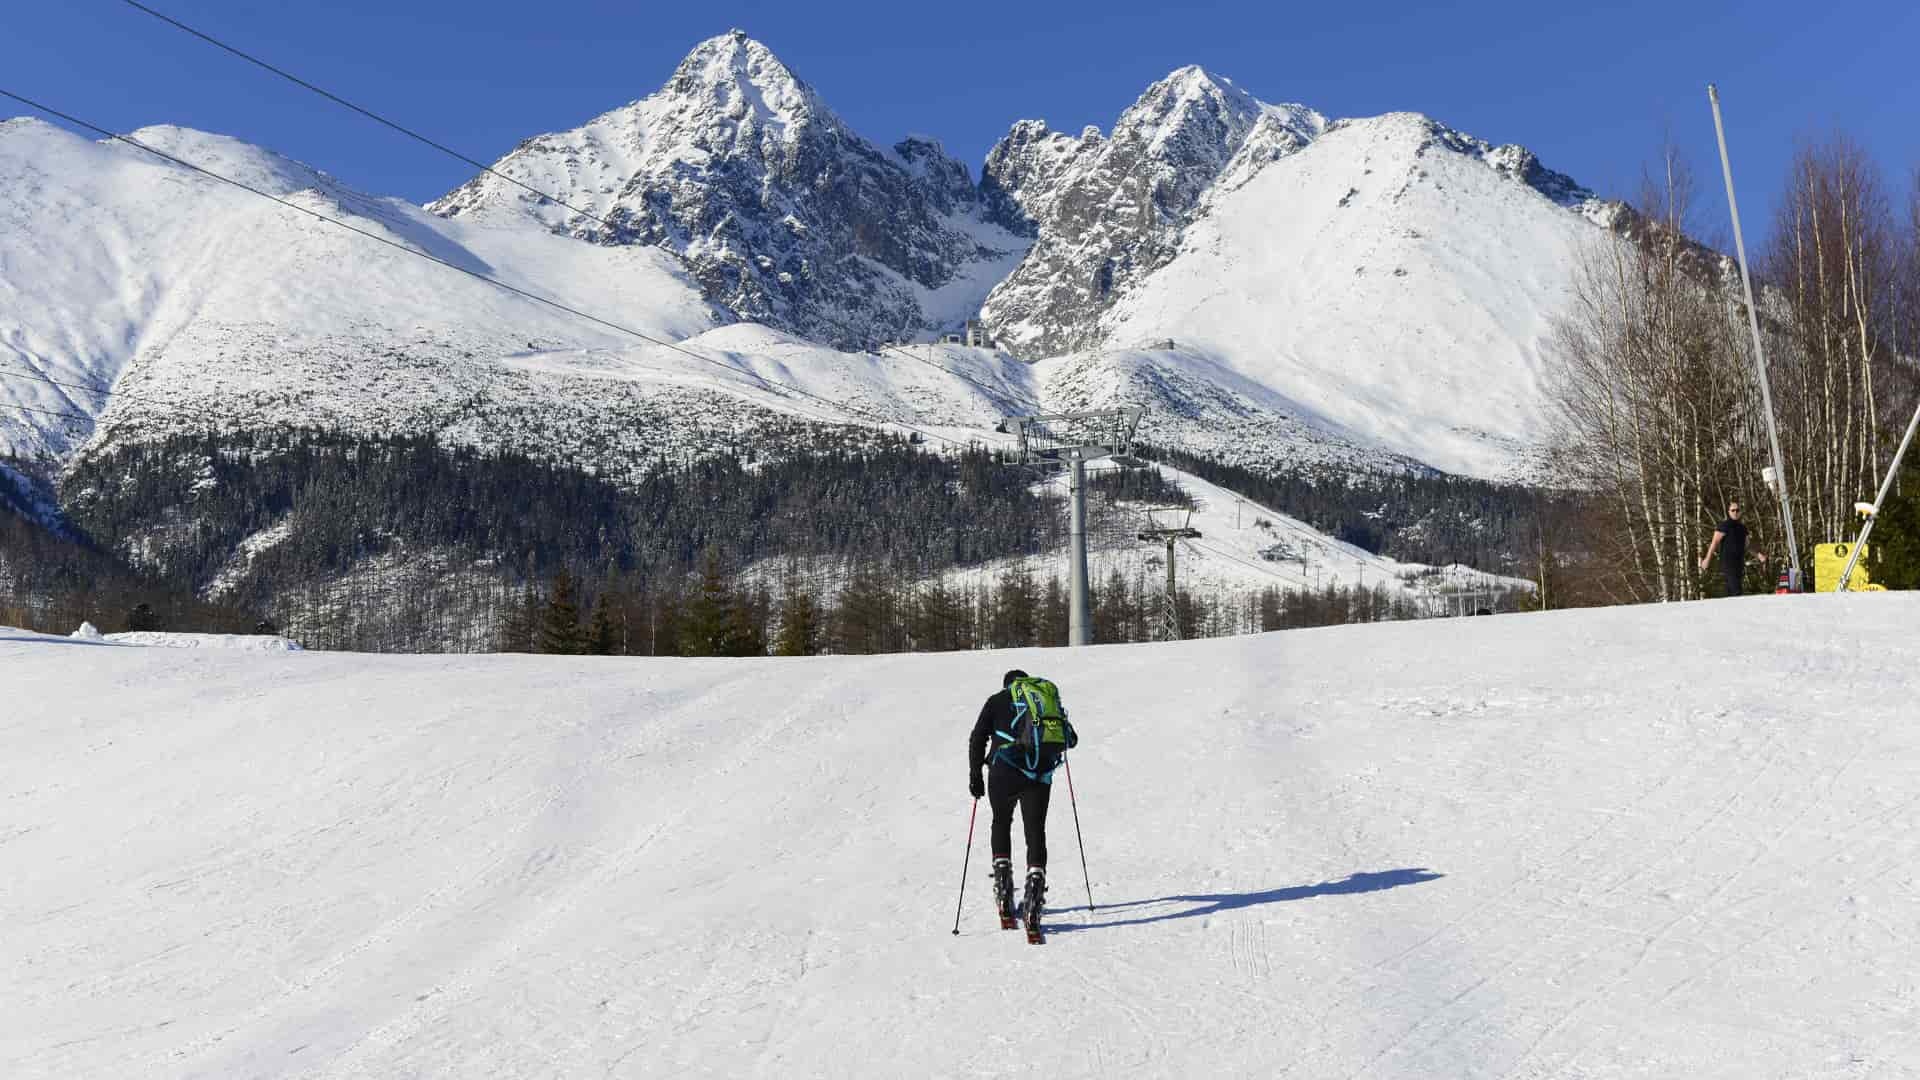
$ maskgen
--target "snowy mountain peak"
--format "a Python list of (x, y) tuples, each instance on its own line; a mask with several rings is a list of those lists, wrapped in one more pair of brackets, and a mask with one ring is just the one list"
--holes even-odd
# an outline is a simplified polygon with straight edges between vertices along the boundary
[(702, 108), (718, 107), (719, 114), (738, 121), (749, 116), (787, 126), (799, 126), (816, 119), (835, 119), (812, 88), (797, 77), (770, 49), (738, 28), (699, 43), (685, 57), (660, 93), (682, 98)]
[(1189, 65), (1178, 69), (1148, 87), (1136, 102), (1122, 114), (1115, 128), (1115, 136), (1143, 128), (1163, 128), (1170, 122), (1178, 123), (1190, 120), (1196, 112), (1227, 116), (1247, 125), (1261, 112), (1261, 103), (1226, 80), (1216, 78), (1198, 65)]
[(1187, 65), (1150, 86), (1120, 117), (1114, 128), (1114, 142), (1132, 138), (1150, 146), (1155, 153), (1166, 154), (1170, 143), (1184, 141), (1190, 146), (1216, 148), (1230, 157), (1263, 119), (1293, 132), (1302, 142), (1312, 140), (1328, 123), (1319, 113), (1300, 105), (1267, 105), (1233, 84), (1231, 80), (1214, 75), (1198, 65)]
[[(356, 217), (399, 242), (679, 341), (742, 320), (841, 346), (926, 336), (978, 315), (1001, 348), (1059, 374), (1040, 389), (1063, 407), (1098, 407), (1111, 399), (1150, 405), (1191, 448), (1244, 443), (1257, 427), (1263, 463), (1301, 456), (1315, 438), (1352, 462), (1388, 452), (1457, 471), (1496, 476), (1538, 433), (1541, 328), (1560, 307), (1572, 242), (1596, 222), (1587, 191), (1519, 146), (1493, 146), (1414, 112), (1332, 122), (1306, 106), (1268, 104), (1198, 65), (1178, 68), (1146, 88), (1105, 134), (1020, 120), (992, 150), (978, 181), (930, 135), (879, 146), (853, 132), (766, 46), (737, 30), (696, 43), (657, 92), (572, 128), (527, 139), (498, 162), (483, 172), (427, 209), (355, 193), (321, 171), (237, 139), (167, 125), (134, 132), (140, 141), (274, 195)], [(313, 222), (120, 144), (103, 145), (38, 119), (0, 123), (0, 359), (67, 382), (117, 383), (146, 399), (233, 401), (232, 388), (296, 386), (288, 402), (320, 384), (323, 367), (353, 384), (356, 358), (426, 326), (445, 340), (411, 342), (424, 371), (457, 345), (462, 395), (516, 385), (524, 354), (610, 345), (592, 330)], [(103, 414), (104, 402), (67, 402), (56, 384), (21, 378), (0, 386), (0, 401), (21, 407), (0, 447), (64, 456), (90, 436), (61, 413)], [(436, 425), (450, 380), (437, 373), (396, 430)], [(741, 358), (802, 346), (758, 327), (735, 326)], [(129, 399), (111, 415), (115, 432), (139, 434), (164, 428)], [(351, 412), (305, 405), (271, 414), (301, 421)], [(300, 382), (278, 373), (292, 356)]]
[(1402, 111), (1366, 118), (1334, 121), (1327, 129), (1368, 128), (1384, 139), (1410, 143), (1415, 157), (1439, 148), (1477, 160), (1502, 177), (1530, 189), (1563, 208), (1581, 210), (1591, 216), (1599, 211), (1597, 195), (1566, 175), (1546, 168), (1532, 151), (1515, 143), (1498, 146), (1457, 130), (1423, 113)]
[(1235, 186), (1267, 163), (1300, 150), (1327, 128), (1326, 118), (1302, 105), (1270, 106), (1197, 65), (1189, 65), (1152, 84), (1119, 116), (1109, 139), (1090, 128), (1078, 140), (1050, 131), (1039, 121), (1019, 121), (989, 155), (982, 184), (990, 214), (1039, 238), (1025, 262), (988, 297), (981, 313), (998, 340), (1033, 355), (1051, 355), (1087, 347), (1097, 340), (1096, 320), (1122, 295), (1172, 257), (1181, 235), (1208, 191), (1223, 181)]
[(707, 297), (741, 317), (839, 344), (867, 344), (950, 326), (973, 314), (988, 289), (1026, 249), (1026, 240), (983, 221), (968, 170), (931, 140), (911, 137), (887, 152), (851, 131), (803, 81), (762, 44), (736, 30), (698, 43), (659, 92), (571, 131), (530, 139), (493, 168), (586, 213), (571, 213), (491, 174), (482, 174), (428, 208), (437, 214), (531, 216), (550, 229), (604, 244), (658, 246), (683, 259)]

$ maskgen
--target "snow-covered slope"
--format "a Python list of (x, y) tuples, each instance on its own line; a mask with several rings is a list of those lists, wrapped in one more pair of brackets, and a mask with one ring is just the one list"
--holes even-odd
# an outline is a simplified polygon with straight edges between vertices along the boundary
[(1390, 472), (1430, 470), (1422, 461), (1391, 452), (1361, 428), (1349, 428), (1266, 382), (1235, 368), (1232, 353), (1197, 345), (1193, 339), (1164, 338), (1130, 347), (1099, 349), (1044, 360), (1035, 364), (1049, 409), (1086, 410), (1137, 406), (1145, 409), (1137, 435), (1148, 444), (1181, 449), (1254, 469), (1314, 469)]
[[(1920, 917), (1920, 737), (1896, 704), (1920, 691), (1912, 598), (1892, 594), (1736, 601), (1333, 629), (1164, 646), (782, 661), (399, 657), (110, 648), (10, 633), (1, 643), (0, 786), (10, 794), (0, 832), (0, 1071), (10, 1076), (714, 1076), (1897, 1077), (1920, 1071), (1915, 920)], [(1050, 941), (1037, 949), (992, 927), (979, 822), (957, 937), (951, 934), (968, 825), (961, 742), (980, 701), (1012, 664), (1059, 679), (1084, 739), (1072, 775), (1096, 910), (1089, 911), (1068, 806), (1054, 807)], [(1787, 672), (1756, 665), (1753, 642), (1793, 641)]]
[[(309, 422), (433, 429), (453, 424), (501, 381), (492, 366), (504, 356), (554, 348), (630, 348), (635, 339), (519, 297), (119, 144), (96, 144), (35, 120), (0, 126), (0, 371), (0, 400), (60, 412), (80, 412), (141, 438), (173, 426), (258, 426)], [(245, 143), (180, 128), (134, 131), (132, 138), (398, 244), (543, 295), (559, 281), (567, 302), (618, 315), (635, 330), (672, 341), (721, 322), (671, 257), (655, 250), (585, 246), (531, 227), (490, 227), (447, 221), (401, 201), (360, 195), (312, 170)], [(66, 455), (95, 433), (87, 424), (9, 410), (0, 450)], [(17, 376), (112, 387), (116, 399)]]
[(1313, 143), (1213, 198), (1184, 236), (1179, 254), (1100, 319), (1103, 338), (1126, 345), (1166, 336), (1259, 385), (1287, 395), (1333, 429), (1364, 433), (1378, 445), (1445, 470), (1485, 477), (1513, 471), (1547, 434), (1543, 357), (1552, 318), (1569, 309), (1573, 262), (1582, 243), (1601, 243), (1585, 194), (1558, 185), (1559, 202), (1528, 181), (1539, 167), (1515, 147), (1491, 148), (1414, 114), (1337, 123)]
[[(1435, 614), (1498, 604), (1531, 593), (1534, 583), (1458, 565), (1439, 566), (1399, 561), (1330, 537), (1302, 521), (1170, 466), (1158, 465), (1159, 472), (1190, 496), (1193, 511), (1181, 517), (1166, 507), (1124, 503), (1109, 511), (1093, 499), (1088, 561), (1090, 581), (1097, 591), (1116, 573), (1129, 586), (1159, 593), (1165, 574), (1165, 546), (1138, 540), (1141, 528), (1185, 525), (1202, 533), (1198, 539), (1176, 540), (1175, 556), (1178, 586), (1203, 598), (1244, 601), (1269, 588), (1286, 593), (1317, 593), (1326, 588), (1384, 590), (1388, 596), (1421, 612)], [(1062, 550), (950, 571), (942, 577), (946, 584), (975, 586), (994, 582), (1009, 569), (1022, 569), (1039, 581), (1066, 577), (1066, 555)], [(1043, 486), (1060, 499), (1068, 496), (1066, 477), (1050, 477)], [(761, 578), (777, 586), (785, 564), (763, 568)], [(1258, 624), (1240, 623), (1233, 632), (1252, 632)], [(824, 591), (827, 579), (809, 583)]]
[[(236, 140), (173, 128), (136, 131), (131, 137), (396, 243), (585, 310), (678, 348), (656, 345), (510, 293), (117, 144), (99, 145), (36, 121), (12, 121), (0, 129), (0, 363), (0, 401), (40, 410), (0, 412), (0, 451), (61, 457), (117, 439), (150, 439), (171, 430), (325, 424), (366, 432), (437, 432), (454, 442), (539, 448), (605, 467), (699, 454), (721, 432), (760, 431), (772, 442), (794, 424), (868, 425), (878, 419), (985, 431), (1032, 393), (1030, 368), (974, 350), (918, 345), (916, 357), (844, 353), (732, 318), (705, 302), (677, 259), (656, 247), (583, 244), (526, 220), (443, 218), (402, 202), (355, 193), (318, 172)], [(111, 386), (111, 398), (54, 383)], [(96, 422), (75, 422), (45, 413), (81, 413)]]

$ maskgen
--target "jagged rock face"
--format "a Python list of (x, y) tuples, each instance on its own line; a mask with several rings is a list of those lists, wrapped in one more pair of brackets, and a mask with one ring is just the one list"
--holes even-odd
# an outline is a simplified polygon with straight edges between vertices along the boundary
[(857, 135), (764, 46), (737, 30), (698, 45), (659, 92), (568, 132), (530, 138), (493, 168), (578, 210), (559, 207), (497, 176), (484, 173), (428, 208), (446, 216), (531, 213), (553, 229), (601, 243), (659, 245), (680, 254), (707, 297), (740, 316), (845, 346), (907, 335), (950, 321), (922, 306), (928, 292), (948, 285), (978, 263), (1002, 260), (1024, 248), (1025, 240), (982, 222), (979, 195), (964, 166), (927, 138), (908, 138), (888, 153)]
[(1220, 182), (1242, 182), (1266, 163), (1307, 145), (1327, 124), (1322, 116), (1301, 106), (1270, 106), (1193, 66), (1152, 85), (1119, 119), (1110, 138), (1089, 127), (1077, 138), (1050, 131), (1042, 121), (1020, 121), (990, 153), (982, 181), (982, 201), (991, 220), (1038, 239), (1018, 269), (990, 293), (981, 314), (999, 342), (1031, 355), (1053, 355), (1095, 345), (1098, 318), (1143, 277), (1172, 259), (1182, 232), (1209, 191)]

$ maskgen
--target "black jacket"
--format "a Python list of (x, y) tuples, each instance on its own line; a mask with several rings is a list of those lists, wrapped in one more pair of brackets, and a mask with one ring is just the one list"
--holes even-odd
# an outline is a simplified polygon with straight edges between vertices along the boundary
[(1014, 709), (1010, 691), (1003, 689), (987, 699), (980, 712), (969, 738), (969, 768), (976, 773), (986, 763), (988, 750), (994, 731), (1005, 730), (1013, 723)]
[[(1016, 712), (1010, 690), (1004, 688), (985, 701), (969, 737), (969, 768), (975, 774), (987, 763), (995, 732), (1009, 730), (1015, 719)], [(1058, 764), (1058, 760), (1050, 759), (1039, 764), (1037, 773), (1010, 762), (1008, 764), (1035, 779), (1046, 781)], [(1077, 735), (1069, 720), (1066, 725), (1067, 744), (1069, 748), (1077, 745)]]

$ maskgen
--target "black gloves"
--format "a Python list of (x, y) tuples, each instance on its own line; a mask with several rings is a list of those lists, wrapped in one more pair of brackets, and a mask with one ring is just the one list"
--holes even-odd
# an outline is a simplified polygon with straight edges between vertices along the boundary
[(971, 796), (976, 799), (983, 797), (986, 792), (985, 783), (980, 771), (976, 769), (971, 772), (969, 787)]

